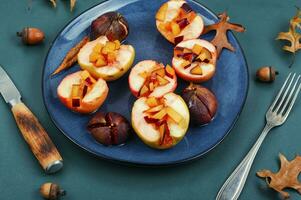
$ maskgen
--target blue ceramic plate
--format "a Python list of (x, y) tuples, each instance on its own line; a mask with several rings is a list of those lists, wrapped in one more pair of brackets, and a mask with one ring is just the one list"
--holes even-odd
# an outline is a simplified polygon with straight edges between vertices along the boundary
[[(222, 141), (224, 137), (228, 134), (240, 114), (246, 98), (248, 87), (248, 74), (247, 65), (241, 48), (232, 33), (228, 33), (229, 40), (236, 50), (234, 53), (227, 50), (223, 51), (217, 63), (217, 72), (213, 79), (208, 82), (204, 85), (210, 88), (216, 95), (219, 103), (218, 112), (214, 120), (209, 125), (201, 127), (190, 127), (188, 132), (185, 137), (178, 145), (171, 149), (167, 150), (158, 150), (152, 149), (142, 143), (136, 135), (125, 144), (121, 146), (115, 146), (107, 147), (100, 144), (95, 141), (86, 130), (87, 123), (92, 115), (83, 115), (72, 112), (60, 103), (56, 91), (58, 84), (66, 75), (79, 70), (78, 65), (54, 77), (49, 76), (60, 63), (70, 48), (80, 41), (83, 37), (89, 33), (89, 26), (92, 20), (104, 13), (110, 11), (118, 11), (125, 16), (129, 24), (130, 32), (126, 42), (134, 46), (136, 51), (135, 63), (147, 59), (153, 59), (166, 64), (171, 62), (173, 51), (173, 45), (163, 38), (156, 29), (155, 22), (155, 14), (161, 4), (165, 2), (164, 0), (158, 0), (150, 2), (149, 0), (125, 0), (121, 1), (113, 0), (109, 0), (94, 7), (84, 12), (68, 24), (58, 35), (49, 51), (48, 55), (46, 59), (43, 74), (43, 96), (46, 107), (52, 119), (57, 127), (72, 141), (84, 149), (100, 157), (115, 161), (144, 165), (168, 165), (182, 163), (199, 157), (209, 151)], [(107, 99), (100, 110), (105, 111), (114, 111), (122, 114), (130, 120), (130, 112), (135, 99), (131, 94), (129, 90), (127, 81), (128, 73), (120, 79), (116, 81), (108, 83), (110, 91)], [(206, 24), (210, 24), (217, 21), (217, 17), (205, 7), (193, 1), (187, 1), (193, 9), (202, 15)], [(180, 80), (176, 93), (180, 94), (182, 90), (188, 83)], [(206, 39), (212, 39), (213, 33), (202, 37)]]

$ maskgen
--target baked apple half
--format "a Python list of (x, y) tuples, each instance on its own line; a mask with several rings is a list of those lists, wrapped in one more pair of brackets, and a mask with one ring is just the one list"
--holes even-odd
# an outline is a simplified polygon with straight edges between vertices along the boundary
[(57, 93), (60, 100), (65, 106), (72, 110), (76, 112), (83, 113), (91, 113), (97, 110), (104, 102), (108, 94), (109, 89), (105, 80), (101, 79), (96, 80), (88, 73), (90, 72), (86, 71), (79, 71), (66, 76), (59, 85), (57, 89)]
[(146, 60), (138, 63), (132, 68), (129, 77), (129, 84), (130, 90), (134, 96), (139, 97), (149, 96), (154, 97), (161, 97), (167, 93), (172, 92), (176, 89), (177, 85), (177, 78), (174, 70), (171, 66), (167, 65), (166, 67), (161, 63), (157, 63), (156, 61), (150, 60)]
[(184, 40), (192, 39), (196, 39), (200, 36), (202, 32), (204, 27), (204, 23), (202, 17), (198, 15), (195, 11), (193, 11), (186, 1), (178, 0), (170, 0), (162, 5), (157, 12), (156, 17), (156, 25), (159, 32), (169, 41), (176, 44)]
[(174, 48), (174, 56), (172, 60), (172, 64), (178, 76), (187, 81), (198, 83), (206, 81), (212, 78), (215, 72), (217, 55), (216, 49), (214, 45), (209, 42), (205, 40), (199, 39), (193, 39), (191, 40), (187, 40), (180, 43)]
[(102, 36), (88, 43), (82, 47), (78, 54), (78, 62), (82, 69), (89, 71), (93, 77), (98, 78), (102, 78), (107, 81), (111, 81), (115, 80), (119, 78), (126, 73), (133, 63), (135, 55), (135, 49), (130, 45), (123, 45), (117, 40), (113, 41), (109, 41), (106, 36)]
[(158, 149), (165, 149), (170, 148), (176, 145), (185, 135), (187, 131), (189, 125), (189, 121), (190, 115), (187, 106), (182, 97), (173, 93), (166, 93), (163, 97), (159, 98), (151, 97), (144, 97), (137, 99), (133, 106), (131, 116), (132, 122), (132, 126), (135, 131), (139, 137), (143, 142), (151, 147)]

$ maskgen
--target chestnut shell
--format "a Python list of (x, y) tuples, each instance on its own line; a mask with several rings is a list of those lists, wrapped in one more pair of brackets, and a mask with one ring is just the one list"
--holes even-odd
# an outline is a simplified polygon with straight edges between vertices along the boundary
[(91, 27), (90, 38), (93, 40), (99, 37), (100, 36), (106, 35), (107, 38), (111, 41), (117, 40), (122, 41), (126, 38), (129, 32), (129, 28), (128, 24), (126, 20), (120, 13), (116, 12), (109, 12), (100, 16), (91, 23)]
[(191, 85), (184, 89), (183, 92), (182, 96), (184, 100), (187, 104), (190, 112), (191, 118), (191, 122), (198, 125), (202, 125), (210, 123), (214, 117), (216, 113), (218, 105), (217, 100), (214, 94), (208, 89), (202, 86), (194, 84), (191, 84)]
[(95, 140), (104, 145), (118, 145), (126, 142), (126, 141), (130, 135), (131, 131), (131, 127), (127, 119), (121, 115), (117, 113), (113, 112), (103, 113), (104, 112), (99, 112), (94, 115), (94, 116), (89, 122), (87, 126), (87, 128), (91, 134), (95, 139)]

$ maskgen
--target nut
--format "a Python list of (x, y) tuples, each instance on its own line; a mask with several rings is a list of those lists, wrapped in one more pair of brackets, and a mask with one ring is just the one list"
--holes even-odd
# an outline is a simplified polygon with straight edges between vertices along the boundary
[(17, 36), (22, 38), (22, 42), (27, 45), (35, 45), (41, 43), (44, 39), (45, 37), (44, 32), (37, 28), (33, 28), (27, 27), (25, 28), (23, 28), (22, 32), (17, 32)]
[(87, 128), (93, 137), (100, 143), (104, 145), (118, 145), (126, 142), (126, 141), (130, 135), (131, 129), (131, 127), (127, 119), (121, 115), (117, 113), (113, 112), (103, 113), (104, 112), (99, 112), (90, 120), (87, 126)]
[(126, 20), (120, 13), (116, 12), (109, 12), (102, 15), (93, 21), (91, 25), (91, 31), (90, 38), (93, 40), (99, 37), (100, 36), (106, 35), (107, 38), (111, 41), (117, 40), (122, 41), (126, 38), (129, 32), (128, 24)]
[(259, 81), (266, 82), (273, 82), (275, 80), (276, 76), (276, 75), (280, 74), (272, 67), (270, 66), (264, 66), (260, 68), (259, 68), (256, 73), (256, 76)]
[(44, 183), (40, 188), (40, 193), (43, 198), (50, 200), (57, 200), (61, 197), (66, 195), (66, 191), (60, 188), (60, 186), (54, 183)]
[(190, 84), (190, 86), (189, 86), (183, 90), (183, 92), (182, 96), (184, 100), (187, 104), (190, 112), (191, 118), (191, 120), (194, 124), (201, 125), (207, 124), (212, 121), (216, 113), (218, 104), (215, 96), (211, 91), (204, 87), (199, 85), (194, 84)]

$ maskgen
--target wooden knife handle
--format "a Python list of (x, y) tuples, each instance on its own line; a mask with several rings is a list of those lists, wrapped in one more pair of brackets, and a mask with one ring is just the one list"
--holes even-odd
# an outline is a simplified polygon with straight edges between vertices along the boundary
[(30, 148), (33, 153), (47, 174), (48, 173), (53, 173), (61, 169), (63, 165), (63, 160), (57, 149), (42, 126), (38, 120), (34, 115), (24, 103), (20, 102), (12, 106), (12, 111), (17, 124), (23, 136)]

